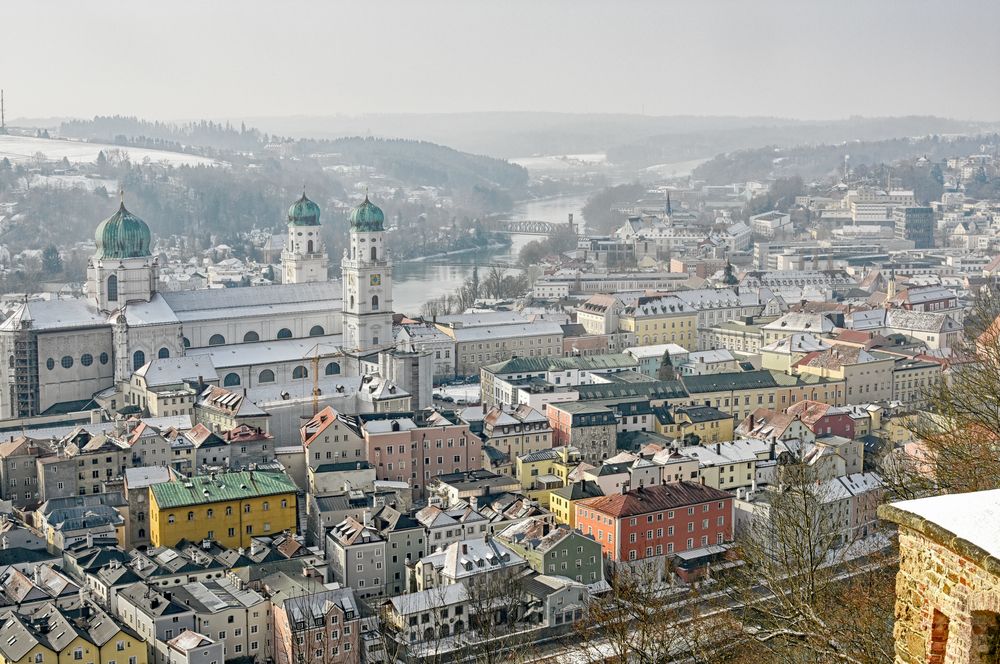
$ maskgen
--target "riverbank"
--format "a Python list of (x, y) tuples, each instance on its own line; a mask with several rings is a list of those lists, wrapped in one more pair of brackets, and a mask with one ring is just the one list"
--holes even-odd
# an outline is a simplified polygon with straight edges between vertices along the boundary
[(478, 247), (473, 247), (445, 252), (437, 253), (414, 258), (401, 259), (401, 262), (422, 262), (431, 259), (463, 254), (471, 252), (490, 251), (494, 251), (508, 248), (512, 245), (508, 243), (492, 242), (484, 246)]

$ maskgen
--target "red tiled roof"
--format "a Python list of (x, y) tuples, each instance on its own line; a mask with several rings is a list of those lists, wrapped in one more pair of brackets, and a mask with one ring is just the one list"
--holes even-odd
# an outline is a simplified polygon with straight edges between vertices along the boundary
[(581, 500), (577, 504), (613, 517), (619, 518), (684, 507), (718, 500), (731, 499), (733, 494), (701, 484), (681, 481), (677, 482), (638, 488), (623, 494), (615, 494)]

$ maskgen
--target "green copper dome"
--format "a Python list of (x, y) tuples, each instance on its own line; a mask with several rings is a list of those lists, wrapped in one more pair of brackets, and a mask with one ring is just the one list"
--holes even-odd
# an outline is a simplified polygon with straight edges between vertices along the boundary
[(146, 223), (138, 217), (129, 212), (122, 203), (116, 213), (98, 225), (95, 235), (97, 247), (95, 258), (104, 258), (117, 259), (150, 256), (151, 233)]
[(320, 207), (314, 202), (307, 198), (304, 191), (302, 197), (293, 203), (288, 212), (288, 222), (293, 225), (302, 226), (320, 226)]
[(383, 211), (377, 206), (370, 202), (366, 194), (364, 201), (353, 209), (350, 215), (350, 219), (351, 229), (362, 232), (368, 232), (383, 231), (384, 215)]

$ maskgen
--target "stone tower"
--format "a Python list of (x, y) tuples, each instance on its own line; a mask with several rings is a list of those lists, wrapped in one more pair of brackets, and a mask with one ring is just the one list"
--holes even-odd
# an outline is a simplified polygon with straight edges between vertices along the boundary
[(349, 245), (342, 260), (343, 302), (343, 348), (350, 352), (362, 352), (392, 344), (392, 267), (385, 244), (383, 210), (370, 202), (366, 194), (365, 200), (351, 211)]
[(324, 282), (328, 280), (328, 258), (320, 232), (320, 207), (303, 193), (302, 197), (292, 204), (288, 213), (288, 236), (281, 257), (283, 272), (282, 283), (295, 283)]

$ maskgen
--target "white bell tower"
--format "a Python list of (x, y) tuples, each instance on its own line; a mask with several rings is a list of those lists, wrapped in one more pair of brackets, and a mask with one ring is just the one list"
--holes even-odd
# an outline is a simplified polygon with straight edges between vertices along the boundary
[(384, 215), (381, 209), (370, 202), (366, 196), (365, 200), (351, 212), (349, 246), (345, 250), (342, 262), (343, 297), (343, 342), (345, 350), (362, 352), (392, 344), (392, 265), (385, 245), (384, 230)]

